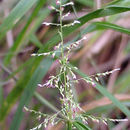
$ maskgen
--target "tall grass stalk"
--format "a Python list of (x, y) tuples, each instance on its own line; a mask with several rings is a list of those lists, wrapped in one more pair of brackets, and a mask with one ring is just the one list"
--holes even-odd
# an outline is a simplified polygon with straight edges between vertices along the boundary
[[(88, 119), (90, 119), (97, 122), (101, 121), (105, 124), (107, 124), (107, 121), (125, 121), (128, 119), (123, 120), (104, 118), (96, 117), (89, 115), (84, 114), (86, 112), (80, 107), (80, 105), (74, 99), (73, 92), (71, 88), (72, 84), (73, 83), (77, 83), (81, 81), (79, 80), (84, 80), (88, 83), (93, 87), (95, 87), (97, 82), (99, 81), (99, 77), (102, 76), (106, 76), (120, 70), (121, 69), (115, 69), (111, 71), (102, 73), (98, 73), (94, 75), (92, 75), (88, 77), (80, 78), (78, 79), (72, 68), (68, 65), (69, 63), (69, 55), (71, 51), (80, 47), (81, 42), (87, 38), (85, 36), (78, 40), (79, 41), (74, 42), (67, 46), (64, 46), (63, 28), (65, 27), (67, 28), (68, 27), (75, 26), (75, 24), (80, 24), (80, 21), (76, 20), (69, 24), (63, 24), (63, 18), (69, 16), (69, 12), (64, 15), (63, 14), (64, 9), (68, 6), (74, 6), (74, 2), (68, 2), (70, 3), (63, 4), (62, 0), (56, 0), (56, 5), (57, 3), (58, 9), (53, 6), (49, 6), (49, 9), (52, 9), (59, 13), (60, 21), (60, 23), (53, 23), (43, 22), (44, 25), (49, 26), (55, 26), (59, 27), (59, 29), (58, 33), (60, 37), (61, 41), (58, 45), (54, 47), (54, 51), (47, 52), (39, 54), (32, 54), (32, 56), (50, 56), (53, 58), (57, 58), (58, 62), (60, 63), (59, 72), (56, 76), (50, 76), (48, 81), (46, 83), (42, 84), (38, 84), (39, 87), (56, 88), (58, 89), (61, 96), (60, 100), (61, 102), (61, 110), (56, 113), (52, 115), (44, 114), (43, 113), (32, 110), (25, 107), (25, 110), (33, 113), (37, 114), (39, 119), (43, 117), (45, 118), (44, 121), (37, 126), (31, 129), (32, 130), (39, 129), (43, 127), (44, 126), (45, 128), (49, 125), (53, 126), (62, 121), (66, 124), (68, 130), (70, 130), (76, 127), (79, 128), (85, 128), (90, 129), (88, 126)], [(61, 52), (61, 56), (57, 57), (57, 53)], [(82, 114), (78, 111), (82, 111)], [(79, 69), (77, 68), (75, 67), (75, 69)]]

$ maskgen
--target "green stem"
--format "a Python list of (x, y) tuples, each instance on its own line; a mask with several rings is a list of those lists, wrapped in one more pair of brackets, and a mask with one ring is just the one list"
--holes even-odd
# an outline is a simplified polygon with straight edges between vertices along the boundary
[(69, 120), (67, 123), (67, 130), (72, 130), (72, 124)]
[(63, 38), (63, 29), (62, 25), (63, 27), (62, 20), (62, 0), (60, 0), (60, 31), (61, 35), (60, 33), (61, 41), (61, 47), (62, 59), (64, 59), (64, 55), (63, 44), (64, 43)]
[[(61, 44), (61, 48), (62, 58), (62, 62), (63, 68), (65, 68), (67, 63), (66, 59), (64, 55), (64, 43), (63, 30), (62, 15), (63, 14), (62, 7), (62, 0), (60, 0), (60, 30)], [(67, 96), (70, 90), (69, 89), (67, 86), (67, 82), (66, 75), (67, 74), (65, 69), (65, 71), (63, 70), (64, 81), (65, 91), (65, 96), (67, 99)], [(69, 119), (70, 121), (72, 119), (71, 108), (71, 104), (69, 108), (65, 108), (67, 109), (66, 111), (67, 113), (68, 111), (67, 116)], [(69, 128), (73, 127), (72, 126), (72, 124), (68, 123)]]
[[(62, 17), (62, 12), (63, 14), (62, 9), (62, 0), (60, 0), (60, 30), (61, 44), (61, 50), (63, 63), (63, 67), (64, 65), (65, 67), (66, 61), (64, 58), (64, 46), (63, 43), (64, 45), (63, 34), (63, 30)], [(66, 79), (66, 73), (63, 69), (64, 73), (64, 79), (65, 89), (65, 93), (67, 93)]]

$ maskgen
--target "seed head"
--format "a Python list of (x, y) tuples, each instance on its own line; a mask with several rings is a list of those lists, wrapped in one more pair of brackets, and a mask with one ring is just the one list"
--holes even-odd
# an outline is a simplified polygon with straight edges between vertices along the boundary
[(56, 5), (60, 5), (60, 0), (56, 0)]

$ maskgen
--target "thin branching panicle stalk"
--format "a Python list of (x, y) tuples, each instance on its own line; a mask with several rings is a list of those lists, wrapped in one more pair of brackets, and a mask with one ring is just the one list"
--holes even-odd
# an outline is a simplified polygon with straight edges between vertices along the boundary
[[(73, 26), (76, 24), (80, 24), (80, 21), (76, 20), (69, 24), (64, 24), (63, 21), (64, 17), (66, 17), (71, 13), (69, 12), (64, 15), (63, 14), (64, 8), (68, 6), (74, 6), (74, 2), (70, 2), (65, 4), (64, 5), (62, 0), (56, 0), (56, 4), (60, 7), (57, 9), (56, 7), (50, 6), (49, 8), (54, 10), (59, 13), (60, 21), (60, 23), (53, 23), (43, 22), (44, 25), (49, 26), (55, 26), (59, 27), (59, 31), (58, 31), (60, 38), (61, 39), (59, 44), (58, 45), (54, 47), (54, 51), (47, 52), (38, 54), (32, 54), (32, 56), (50, 56), (53, 58), (57, 58), (60, 64), (59, 71), (59, 73), (55, 76), (50, 76), (48, 81), (46, 83), (37, 85), (40, 87), (57, 88), (62, 96), (58, 99), (61, 101), (61, 107), (62, 109), (56, 113), (52, 115), (44, 114), (43, 113), (32, 110), (29, 109), (25, 107), (25, 110), (33, 113), (37, 114), (39, 118), (44, 117), (44, 121), (37, 126), (31, 129), (31, 130), (40, 129), (42, 126), (47, 127), (50, 123), (52, 126), (57, 124), (58, 122), (63, 121), (65, 122), (68, 130), (70, 130), (74, 128), (78, 125), (84, 126), (86, 129), (88, 126), (88, 119), (90, 119), (97, 122), (101, 121), (105, 124), (107, 124), (107, 121), (124, 121), (122, 120), (96, 117), (89, 115), (84, 114), (85, 112), (80, 106), (74, 99), (73, 92), (71, 88), (72, 84), (73, 83), (77, 83), (81, 81), (79, 80), (83, 80), (85, 81), (89, 84), (94, 87), (96, 86), (96, 82), (98, 82), (100, 76), (106, 76), (120, 70), (119, 68), (111, 71), (109, 71), (102, 73), (97, 73), (97, 74), (82, 78), (77, 78), (76, 74), (73, 72), (73, 68), (69, 65), (69, 56), (70, 52), (79, 47), (82, 41), (87, 39), (86, 38), (85, 36), (80, 39), (79, 40), (74, 42), (67, 46), (64, 45), (63, 27), (67, 27)], [(57, 56), (57, 53), (61, 52), (61, 56)], [(79, 111), (82, 111), (83, 114), (80, 114)], [(79, 69), (76, 67), (74, 67), (74, 69)]]

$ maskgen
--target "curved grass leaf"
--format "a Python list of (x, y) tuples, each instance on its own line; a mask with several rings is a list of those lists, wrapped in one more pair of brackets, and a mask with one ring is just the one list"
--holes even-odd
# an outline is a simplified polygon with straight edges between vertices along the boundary
[(129, 86), (130, 82), (129, 84), (130, 78), (130, 71), (129, 71), (125, 73), (120, 76), (115, 85), (115, 92), (117, 93), (121, 93), (128, 92), (130, 87)]
[(91, 24), (94, 25), (95, 25), (95, 30), (98, 29), (96, 30), (105, 29), (112, 29), (123, 33), (128, 34), (130, 35), (130, 30), (126, 28), (120, 26), (107, 22), (95, 22)]
[(87, 33), (100, 30), (109, 29), (113, 29), (113, 30), (127, 34), (130, 34), (130, 30), (123, 27), (119, 26), (118, 25), (107, 22), (95, 22), (91, 24), (83, 30), (81, 31), (81, 35), (83, 35)]
[(113, 1), (107, 4), (109, 5), (106, 6), (117, 5), (128, 6), (129, 8), (130, 2), (129, 0), (116, 0), (114, 1)]
[(38, 0), (20, 0), (20, 1), (11, 12), (7, 18), (5, 18), (5, 19), (1, 25), (0, 26), (0, 38), (1, 40), (2, 36), (4, 36), (7, 31), (13, 27), (16, 23), (17, 22), (23, 17), (21, 16), (24, 16), (27, 12)]
[(2, 106), (3, 102), (3, 89), (0, 83), (0, 108)]
[(99, 9), (84, 16), (78, 19), (81, 23), (74, 26), (68, 27), (70, 28), (65, 28), (64, 30), (64, 34), (65, 36), (71, 33), (77, 29), (78, 28), (85, 24), (87, 22), (93, 19), (101, 17), (108, 16), (124, 12), (129, 11), (130, 11), (130, 8), (126, 7), (116, 6), (111, 6), (107, 7), (104, 8), (100, 9)]
[(93, 7), (94, 5), (94, 1), (92, 0), (75, 0), (78, 2), (86, 6), (88, 6)]
[(93, 116), (93, 113), (100, 114), (104, 114), (109, 113), (109, 111), (114, 109), (115, 107), (115, 105), (111, 104), (107, 105), (105, 105), (103, 106), (97, 107), (86, 112), (86, 115), (91, 115), (92, 114)]
[(40, 48), (44, 47), (43, 46), (41, 43), (40, 41), (39, 43), (39, 41), (35, 34), (32, 34), (30, 37), (30, 41), (35, 45)]
[(11, 72), (11, 73), (7, 78), (5, 81), (7, 81), (14, 77), (15, 77), (16, 74), (20, 72), (24, 69), (26, 69), (27, 66), (29, 66), (33, 63), (32, 59), (30, 59), (26, 61), (18, 67), (15, 71)]
[(24, 28), (23, 29), (18, 36), (16, 40), (13, 45), (9, 51), (9, 52), (5, 58), (4, 61), (5, 64), (7, 65), (10, 61), (13, 56), (12, 52), (13, 53), (15, 53), (19, 51), (20, 50), (20, 46), (24, 46), (22, 45), (26, 42), (25, 41), (29, 40), (29, 38), (31, 35), (31, 34), (35, 32), (43, 20), (47, 15), (49, 12), (46, 8), (43, 13), (39, 16), (39, 19), (38, 17), (34, 25), (30, 27), (30, 26), (32, 22), (35, 18), (39, 12), (39, 11), (42, 7), (46, 0), (40, 0), (33, 12)]
[(107, 6), (116, 4), (123, 1), (121, 0), (115, 0), (113, 1), (107, 4), (109, 5)]
[(81, 121), (76, 121), (73, 123), (75, 127), (79, 130), (93, 130), (90, 128), (86, 125), (84, 125)]
[[(33, 69), (37, 67), (38, 66), (34, 65), (36, 66), (32, 65), (28, 64), (30, 65), (26, 66), (26, 67), (31, 69), (27, 69), (25, 74), (19, 79), (16, 85), (16, 87), (14, 87), (12, 91), (8, 94), (7, 98), (5, 99), (1, 107), (0, 108), (0, 121), (2, 121), (8, 113), (10, 109), (14, 103), (15, 101), (16, 103), (16, 101), (23, 91), (23, 90), (28, 82), (28, 81), (33, 73), (34, 71)], [(32, 63), (34, 63), (34, 59), (31, 59), (30, 63), (34, 64)]]
[(36, 87), (39, 82), (41, 82), (42, 79), (45, 75), (50, 67), (52, 63), (52, 60), (47, 58), (45, 59), (41, 62), (39, 66), (33, 74), (33, 75), (27, 84), (22, 96), (18, 107), (15, 115), (12, 122), (10, 130), (18, 130), (19, 128), (19, 126), (24, 114), (23, 111), (23, 107), (28, 104), (34, 93)]
[(109, 98), (113, 103), (115, 105), (127, 116), (130, 117), (130, 112), (128, 108), (119, 101), (110, 93), (103, 87), (101, 85), (97, 84), (96, 89), (103, 95)]
[(73, 124), (77, 129), (78, 130), (84, 130), (78, 123), (74, 122)]
[(55, 107), (48, 101), (42, 97), (39, 93), (35, 92), (34, 95), (42, 104), (47, 106), (49, 108), (55, 112), (56, 112), (60, 111)]
[[(112, 110), (115, 109), (115, 105), (114, 104), (110, 104), (108, 105), (100, 106), (87, 111), (86, 114), (86, 115), (90, 115), (94, 113), (101, 114), (102, 114), (105, 113), (103, 114), (110, 113), (108, 112)], [(130, 107), (129, 103), (130, 105), (130, 101), (125, 101), (127, 102), (122, 102), (122, 104), (128, 107)]]

